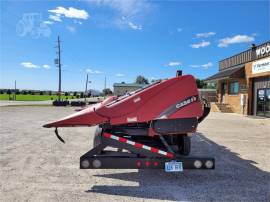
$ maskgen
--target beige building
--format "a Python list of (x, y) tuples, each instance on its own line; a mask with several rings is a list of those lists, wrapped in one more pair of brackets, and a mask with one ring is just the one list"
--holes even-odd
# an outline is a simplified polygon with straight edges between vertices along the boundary
[(146, 84), (128, 83), (130, 84), (124, 83), (114, 83), (113, 87), (114, 89), (114, 95), (116, 95), (120, 96), (130, 92), (132, 92), (142, 88), (146, 86)]
[(217, 101), (216, 106), (221, 110), (250, 115), (255, 115), (259, 116), (270, 117), (270, 41), (269, 41), (257, 46), (253, 45), (250, 49), (220, 61), (219, 64), (219, 72), (216, 74), (204, 80), (207, 82), (217, 82)]

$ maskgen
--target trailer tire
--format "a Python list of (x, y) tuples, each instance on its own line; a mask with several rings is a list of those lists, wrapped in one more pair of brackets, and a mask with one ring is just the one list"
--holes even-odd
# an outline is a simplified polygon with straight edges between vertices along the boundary
[(101, 127), (98, 126), (95, 131), (95, 134), (93, 142), (93, 146), (96, 147), (102, 143), (102, 141), (101, 136), (103, 131)]
[(190, 137), (189, 137), (185, 135), (186, 136), (178, 136), (178, 144), (179, 154), (185, 155), (185, 156), (189, 155), (191, 148), (191, 141)]

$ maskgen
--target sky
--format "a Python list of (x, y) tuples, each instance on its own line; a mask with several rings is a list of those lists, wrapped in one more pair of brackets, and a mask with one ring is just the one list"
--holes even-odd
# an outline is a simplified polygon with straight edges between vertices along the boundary
[(114, 82), (134, 82), (137, 75), (142, 75), (151, 80), (169, 78), (175, 76), (176, 70), (181, 69), (184, 74), (191, 74), (197, 78), (203, 79), (217, 72), (219, 61), (250, 48), (252, 43), (259, 44), (269, 40), (270, 32), (270, 7), (269, 1), (182, 1), (173, 0), (167, 1), (106, 0), (48, 1), (10, 0), (6, 2), (2, 0), (0, 18), (0, 88), (13, 88), (15, 79), (19, 89), (58, 90), (58, 69), (54, 63), (56, 56), (56, 45), (57, 37), (60, 36), (62, 61), (62, 89), (66, 91), (83, 91), (85, 87), (86, 74), (88, 73), (90, 82), (89, 88), (100, 90), (104, 89), (104, 81), (106, 76), (106, 86), (112, 88)]

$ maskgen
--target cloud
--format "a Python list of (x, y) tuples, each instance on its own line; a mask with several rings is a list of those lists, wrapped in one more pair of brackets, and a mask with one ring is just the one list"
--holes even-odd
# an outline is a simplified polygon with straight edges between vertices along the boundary
[(62, 21), (60, 15), (49, 15), (49, 19), (50, 19), (57, 22), (61, 22)]
[(142, 26), (140, 25), (135, 25), (134, 23), (130, 22), (128, 22), (129, 27), (134, 30), (142, 30)]
[(100, 7), (105, 7), (111, 9), (109, 20), (103, 20), (101, 24), (103, 25), (101, 26), (115, 26), (118, 28), (122, 29), (127, 27), (132, 29), (135, 30), (142, 30), (142, 24), (138, 25), (138, 22), (143, 22), (142, 19), (144, 19), (155, 7), (153, 3), (147, 0), (87, 0), (88, 3), (92, 5)]
[(205, 69), (207, 69), (213, 66), (213, 63), (212, 62), (208, 62), (208, 63), (200, 65), (196, 65), (192, 64), (194, 65), (188, 65), (193, 68), (197, 68), (201, 67)]
[(82, 25), (83, 23), (82, 22), (77, 20), (73, 20), (73, 21), (75, 24), (79, 24)]
[(54, 22), (52, 21), (43, 21), (43, 23), (49, 25), (54, 24)]
[(193, 68), (197, 68), (201, 66), (199, 65), (188, 65)]
[(123, 74), (119, 73), (114, 76), (121, 77), (126, 76)]
[(89, 14), (85, 10), (81, 10), (71, 7), (70, 7), (67, 9), (63, 7), (58, 7), (52, 10), (48, 10), (48, 12), (53, 13), (55, 14), (48, 17), (52, 20), (60, 22), (62, 21), (61, 18), (63, 17), (76, 19), (87, 20), (89, 18)]
[(184, 30), (181, 28), (177, 28), (177, 32), (182, 32)]
[(50, 66), (50, 65), (45, 64), (44, 63), (43, 68), (48, 69), (52, 68)]
[(204, 41), (203, 39), (203, 41), (196, 44), (193, 44), (189, 45), (193, 48), (197, 48), (196, 49), (198, 48), (205, 47), (210, 45), (210, 42), (208, 41)]
[(196, 38), (205, 38), (210, 37), (216, 35), (216, 32), (207, 32), (203, 33), (200, 33), (196, 34)]
[(98, 70), (86, 69), (86, 72), (92, 74), (101, 74), (102, 72)]
[(105, 6), (109, 7), (114, 10), (115, 10), (115, 12), (125, 16), (131, 16), (140, 13), (145, 13), (147, 9), (148, 10), (149, 10), (151, 6), (151, 2), (150, 2), (143, 0), (102, 0), (89, 0), (89, 4), (90, 3), (100, 6)]
[(39, 68), (39, 66), (34, 64), (30, 62), (22, 62), (21, 65), (26, 68), (33, 69)]
[(170, 62), (164, 66), (168, 66), (172, 67), (181, 65), (182, 63), (177, 61), (174, 61)]
[(66, 26), (66, 29), (72, 33), (75, 33), (76, 32), (76, 28), (72, 26)]
[(208, 63), (201, 65), (204, 69), (207, 69), (213, 66), (212, 62), (208, 62)]
[(227, 37), (219, 40), (218, 48), (219, 47), (227, 47), (232, 44), (241, 43), (246, 43), (253, 42), (255, 40), (254, 36), (242, 35), (236, 35), (232, 37)]

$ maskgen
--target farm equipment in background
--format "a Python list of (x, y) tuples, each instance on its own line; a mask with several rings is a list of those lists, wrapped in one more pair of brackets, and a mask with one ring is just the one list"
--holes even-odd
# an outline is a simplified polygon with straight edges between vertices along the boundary
[[(102, 102), (92, 105), (69, 116), (43, 126), (51, 129), (56, 127), (55, 132), (58, 138), (63, 142), (65, 141), (59, 136), (57, 128), (62, 127), (97, 126), (93, 144), (95, 147), (85, 154), (80, 159), (80, 168), (85, 169), (104, 169), (117, 168), (142, 169), (146, 168), (155, 169), (165, 169), (167, 171), (181, 171), (184, 169), (214, 169), (215, 163), (214, 158), (204, 157), (190, 157), (191, 137), (196, 131), (198, 124), (207, 116), (210, 111), (210, 106), (206, 100), (200, 100), (195, 80), (193, 76), (189, 75), (177, 75), (176, 77), (158, 82), (141, 89), (120, 97), (114, 96), (108, 98)], [(118, 151), (106, 150), (106, 147), (116, 147)]]

